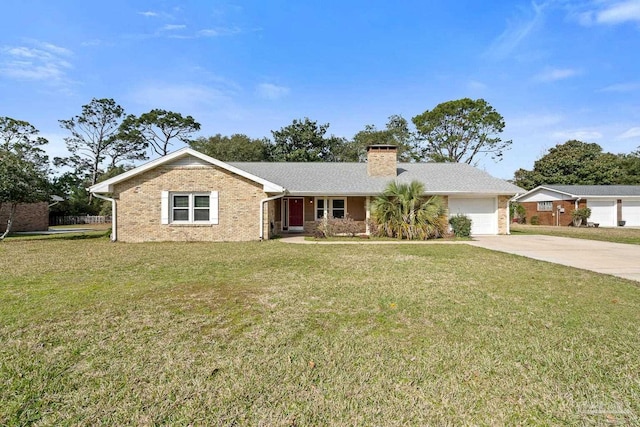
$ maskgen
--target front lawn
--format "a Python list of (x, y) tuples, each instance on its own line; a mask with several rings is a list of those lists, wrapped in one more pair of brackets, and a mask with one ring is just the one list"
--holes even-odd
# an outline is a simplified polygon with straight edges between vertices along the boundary
[(550, 226), (542, 226), (518, 224), (511, 224), (511, 230), (512, 234), (536, 234), (547, 235), (595, 240), (619, 243), (640, 244), (640, 228), (631, 228), (619, 227), (615, 228), (595, 227), (576, 227), (562, 226), (558, 227)]
[(113, 244), (104, 239), (4, 241), (0, 249), (0, 425), (365, 425), (479, 425), (638, 424), (640, 415), (640, 287), (634, 282), (463, 245), (292, 245), (281, 242)]

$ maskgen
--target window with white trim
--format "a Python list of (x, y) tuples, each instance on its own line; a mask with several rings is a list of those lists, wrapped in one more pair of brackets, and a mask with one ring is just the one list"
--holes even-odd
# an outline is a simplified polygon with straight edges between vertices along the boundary
[(319, 197), (315, 199), (315, 217), (317, 221), (324, 218), (345, 218), (347, 211), (347, 202), (346, 198), (319, 198)]
[(551, 201), (543, 201), (537, 203), (537, 211), (552, 211), (553, 209), (553, 202)]
[(161, 224), (218, 224), (218, 192), (215, 191), (207, 193), (203, 192), (176, 192), (162, 191), (162, 211)]
[(325, 199), (320, 198), (316, 198), (316, 219), (323, 219), (325, 216)]
[(330, 216), (334, 218), (344, 218), (346, 214), (346, 199), (331, 199), (331, 214)]

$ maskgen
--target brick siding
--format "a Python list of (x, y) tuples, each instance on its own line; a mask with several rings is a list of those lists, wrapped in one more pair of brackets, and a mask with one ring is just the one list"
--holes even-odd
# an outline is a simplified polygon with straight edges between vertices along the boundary
[[(538, 202), (524, 202), (520, 204), (525, 208), (526, 222), (530, 224), (532, 216), (537, 216), (539, 221), (539, 225), (557, 225), (556, 220), (556, 216), (558, 213), (557, 207), (560, 206), (564, 208), (564, 213), (559, 214), (559, 225), (568, 226), (572, 224), (572, 213), (575, 209), (575, 200), (563, 200), (561, 201), (553, 201), (551, 211), (538, 211)], [(586, 200), (584, 199), (579, 201), (579, 208), (583, 208), (586, 207)]]
[(503, 235), (508, 233), (509, 227), (508, 220), (509, 222), (509, 204), (510, 196), (498, 196), (498, 234)]
[[(266, 197), (261, 185), (225, 170), (211, 166), (168, 166), (158, 167), (116, 185), (113, 193), (117, 201), (117, 236), (119, 241), (128, 242), (159, 241), (246, 241), (259, 239), (259, 210), (260, 200)], [(180, 192), (219, 192), (219, 223), (215, 225), (205, 224), (190, 225), (176, 224), (161, 224), (161, 191)], [(265, 239), (270, 238), (270, 223), (275, 211), (275, 203), (270, 202), (265, 205), (264, 226)]]
[(367, 149), (367, 171), (369, 176), (382, 176), (395, 177), (397, 174), (397, 148), (390, 146), (369, 146)]
[[(38, 202), (40, 203), (21, 204), (17, 205), (11, 232), (27, 231), (47, 231), (49, 223), (49, 211), (47, 202)], [(8, 218), (10, 211), (10, 205), (5, 203), (0, 208), (0, 232), (4, 232), (6, 229)]]

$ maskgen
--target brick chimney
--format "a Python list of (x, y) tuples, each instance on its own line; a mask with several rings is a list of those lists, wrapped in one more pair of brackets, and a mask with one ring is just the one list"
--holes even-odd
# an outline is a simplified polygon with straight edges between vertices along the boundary
[(384, 176), (393, 177), (397, 176), (397, 147), (393, 145), (372, 145), (367, 147), (367, 171), (369, 176), (376, 177), (382, 177)]

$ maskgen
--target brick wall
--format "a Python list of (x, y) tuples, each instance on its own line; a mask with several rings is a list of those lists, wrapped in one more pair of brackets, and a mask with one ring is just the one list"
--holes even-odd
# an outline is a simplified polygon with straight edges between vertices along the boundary
[(384, 176), (393, 177), (397, 176), (397, 148), (393, 146), (369, 146), (367, 149), (367, 171), (369, 176)]
[(498, 234), (502, 235), (508, 233), (509, 227), (508, 220), (509, 222), (509, 204), (510, 196), (498, 196)]
[[(40, 203), (20, 204), (17, 206), (12, 227), (12, 232), (25, 231), (47, 231), (49, 223), (49, 211), (47, 202), (38, 202)], [(3, 204), (0, 208), (0, 232), (4, 232), (6, 229), (10, 208), (10, 204)]]
[[(115, 186), (114, 194), (117, 199), (117, 239), (124, 242), (163, 241), (243, 241), (259, 239), (259, 216), (260, 200), (266, 197), (261, 185), (228, 171), (211, 166), (161, 166), (137, 176)], [(214, 225), (204, 224), (193, 225), (161, 224), (161, 191), (180, 192), (219, 192), (219, 224)], [(275, 203), (271, 202), (265, 205), (264, 227), (265, 238), (269, 238), (270, 221), (275, 210)]]
[[(568, 226), (572, 224), (572, 213), (575, 209), (575, 201), (571, 200), (565, 200), (561, 201), (553, 201), (552, 207), (552, 211), (538, 211), (538, 202), (524, 202), (520, 204), (525, 208), (526, 221), (530, 224), (532, 216), (538, 216), (539, 221), (539, 225), (556, 225), (556, 216), (558, 213), (557, 205), (558, 205), (564, 208), (564, 213), (559, 214), (559, 225)], [(586, 207), (586, 200), (582, 199), (579, 203), (579, 208), (583, 208)]]

